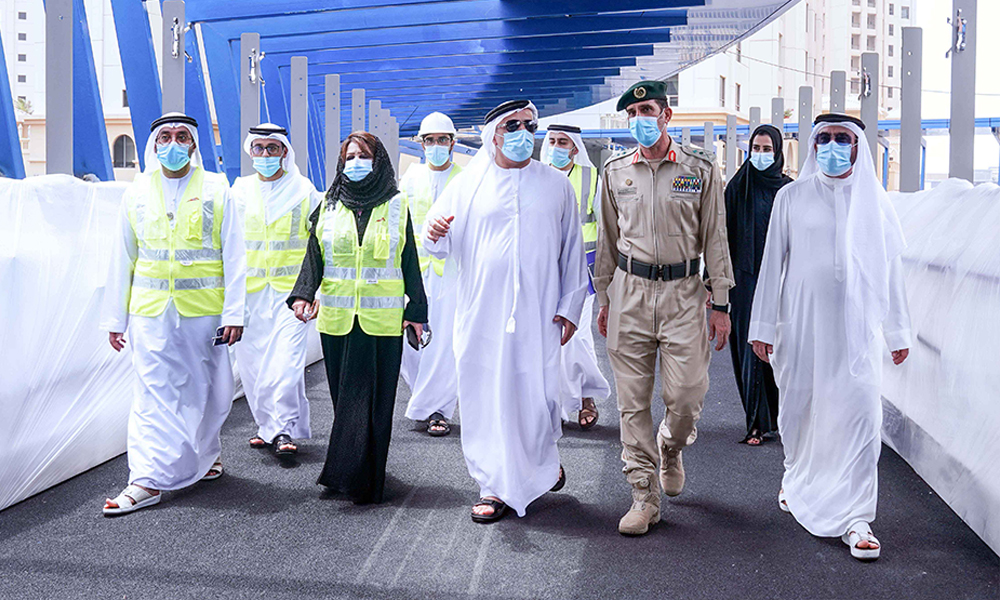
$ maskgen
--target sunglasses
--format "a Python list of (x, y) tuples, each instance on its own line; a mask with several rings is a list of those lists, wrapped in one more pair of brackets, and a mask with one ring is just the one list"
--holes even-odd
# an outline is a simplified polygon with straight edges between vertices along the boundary
[(522, 125), (530, 133), (536, 133), (538, 126), (538, 122), (535, 120), (515, 120), (517, 119), (507, 121), (501, 125), (506, 131), (512, 133), (520, 129)]
[(827, 144), (832, 140), (839, 144), (849, 145), (853, 145), (854, 141), (853, 136), (847, 133), (839, 132), (833, 135), (827, 132), (822, 132), (816, 135), (816, 142), (819, 144)]

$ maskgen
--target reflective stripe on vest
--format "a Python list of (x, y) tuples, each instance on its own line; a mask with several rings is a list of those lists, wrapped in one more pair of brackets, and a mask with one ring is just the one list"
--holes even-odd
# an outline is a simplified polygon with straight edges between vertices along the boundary
[(307, 219), (310, 208), (310, 195), (306, 196), (287, 213), (270, 223), (266, 223), (264, 202), (259, 177), (255, 174), (240, 181), (239, 188), (245, 192), (245, 203), (242, 208), (247, 265), (247, 293), (259, 292), (269, 285), (276, 291), (286, 293), (291, 291), (299, 274), (308, 243)]
[(320, 332), (330, 335), (345, 335), (352, 330), (355, 316), (366, 334), (377, 336), (399, 336), (402, 332), (402, 319), (405, 306), (405, 285), (403, 280), (402, 257), (405, 240), (408, 210), (406, 193), (399, 193), (389, 201), (372, 209), (362, 241), (359, 246), (356, 216), (342, 204), (330, 209), (324, 204), (315, 233), (320, 240), (324, 264), (324, 273), (319, 292), (320, 310), (317, 325)]
[(229, 185), (222, 176), (207, 173), (196, 166), (172, 216), (167, 216), (160, 170), (138, 176), (126, 195), (129, 219), (138, 243), (137, 258), (133, 273), (129, 310), (132, 315), (154, 317), (161, 314), (171, 299), (181, 316), (192, 317), (222, 314), (225, 286), (222, 256), (221, 231), (224, 194)]
[(576, 165), (571, 171), (569, 177), (576, 193), (581, 224), (582, 225), (585, 253), (596, 251), (597, 237), (597, 219), (594, 209), (594, 201), (597, 191), (598, 178), (593, 177), (593, 169)]
[[(426, 272), (432, 265), (437, 276), (444, 276), (444, 260), (431, 256), (424, 248), (422, 242), (422, 235), (427, 214), (433, 204), (438, 199), (433, 194), (431, 183), (432, 173), (427, 165), (413, 165), (407, 172), (403, 182), (410, 208), (421, 271)], [(457, 164), (453, 163), (444, 188), (448, 186), (461, 169)], [(438, 190), (439, 194), (443, 192), (443, 188)]]

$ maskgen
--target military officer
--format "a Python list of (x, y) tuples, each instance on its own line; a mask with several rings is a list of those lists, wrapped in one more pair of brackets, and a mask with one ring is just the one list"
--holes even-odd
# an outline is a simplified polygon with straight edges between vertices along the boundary
[[(660, 519), (660, 489), (669, 496), (681, 494), (685, 479), (681, 450), (695, 441), (697, 423), (708, 387), (709, 341), (716, 340), (716, 350), (723, 349), (730, 332), (728, 293), (734, 282), (727, 240), (723, 187), (712, 153), (676, 144), (665, 130), (672, 115), (663, 81), (642, 81), (629, 88), (618, 101), (617, 110), (627, 110), (630, 131), (640, 146), (607, 160), (603, 170), (595, 280), (600, 308), (597, 327), (607, 338), (607, 347), (616, 382), (626, 478), (632, 487), (633, 503), (618, 525), (624, 535), (642, 535)], [(651, 409), (656, 359), (659, 357), (666, 416), (654, 435)], [(701, 278), (702, 254), (710, 276), (712, 308), (706, 329), (705, 292)]]

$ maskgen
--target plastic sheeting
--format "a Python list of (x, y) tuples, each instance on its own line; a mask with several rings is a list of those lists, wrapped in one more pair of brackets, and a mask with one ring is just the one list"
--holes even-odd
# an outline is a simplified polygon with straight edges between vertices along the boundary
[(888, 357), (884, 370), (883, 394), (885, 401), (884, 438), (995, 552), (1000, 552), (1000, 387), (1000, 187), (988, 183), (975, 187), (965, 181), (952, 179), (929, 191), (892, 195), (909, 245), (903, 257), (914, 341), (909, 358), (901, 367), (894, 367)]
[[(108, 335), (99, 328), (104, 285), (125, 183), (87, 183), (68, 176), (53, 175), (22, 180), (0, 179), (0, 316), (0, 441), (0, 510), (125, 452), (133, 379), (130, 348), (116, 354), (108, 343)], [(318, 360), (321, 354), (318, 336), (313, 329), (307, 362)]]

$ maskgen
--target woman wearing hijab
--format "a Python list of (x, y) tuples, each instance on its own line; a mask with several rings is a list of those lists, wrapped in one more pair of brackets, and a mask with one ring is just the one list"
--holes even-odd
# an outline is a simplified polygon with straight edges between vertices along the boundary
[(729, 245), (735, 273), (736, 285), (730, 292), (732, 327), (730, 347), (738, 390), (746, 413), (747, 432), (743, 442), (753, 446), (761, 445), (766, 434), (777, 431), (778, 391), (771, 366), (758, 359), (754, 354), (747, 338), (753, 299), (761, 264), (773, 202), (779, 189), (793, 180), (783, 173), (784, 163), (781, 131), (770, 125), (762, 125), (752, 132), (749, 156), (725, 188), (725, 197)]
[(311, 226), (306, 255), (297, 282), (287, 302), (301, 321), (317, 318), (335, 416), (326, 461), (318, 481), (332, 492), (346, 495), (358, 504), (382, 502), (394, 402), (401, 362), (403, 328), (411, 327), (418, 340), (427, 317), (427, 304), (406, 196), (398, 190), (389, 155), (379, 139), (369, 133), (355, 132), (348, 136), (341, 148), (337, 173), (324, 202), (310, 217)]

